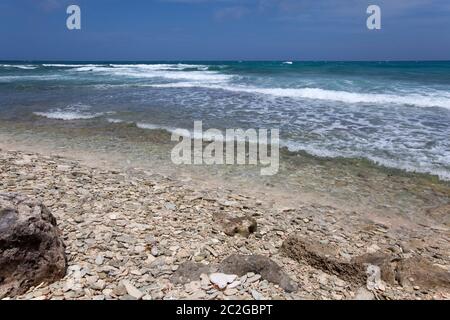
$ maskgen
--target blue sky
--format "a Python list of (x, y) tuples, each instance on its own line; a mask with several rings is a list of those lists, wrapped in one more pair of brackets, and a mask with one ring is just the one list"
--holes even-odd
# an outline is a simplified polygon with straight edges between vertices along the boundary
[[(0, 59), (31, 60), (440, 60), (450, 60), (450, 0), (207, 0), (0, 0)], [(382, 30), (372, 32), (366, 28), (366, 10), (369, 4), (378, 4), (382, 10)], [(78, 4), (82, 11), (82, 31), (69, 31), (66, 27), (66, 9), (69, 4)]]

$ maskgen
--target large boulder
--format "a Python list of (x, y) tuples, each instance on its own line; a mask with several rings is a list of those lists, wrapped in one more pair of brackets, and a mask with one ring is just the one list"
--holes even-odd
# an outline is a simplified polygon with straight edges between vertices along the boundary
[(31, 287), (44, 282), (51, 283), (65, 276), (67, 265), (64, 244), (60, 237), (60, 232), (57, 226), (55, 218), (43, 204), (21, 195), (13, 193), (0, 193), (0, 298), (7, 296), (16, 296), (24, 293)]

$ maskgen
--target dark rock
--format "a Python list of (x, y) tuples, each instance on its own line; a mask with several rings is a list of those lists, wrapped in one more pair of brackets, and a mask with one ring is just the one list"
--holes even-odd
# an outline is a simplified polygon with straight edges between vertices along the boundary
[(281, 249), (287, 256), (299, 262), (305, 263), (323, 271), (337, 276), (344, 280), (351, 282), (355, 282), (359, 284), (365, 284), (367, 278), (366, 273), (366, 267), (362, 264), (342, 261), (336, 258), (337, 254), (337, 249), (330, 245), (323, 245), (320, 243), (302, 237), (294, 236), (290, 236), (284, 242)]
[(216, 268), (213, 266), (200, 263), (195, 263), (191, 261), (183, 262), (171, 277), (171, 282), (175, 284), (185, 284), (190, 282), (199, 280), (201, 274), (209, 274), (215, 272)]
[(257, 231), (257, 224), (256, 220), (250, 217), (232, 217), (224, 213), (216, 213), (213, 217), (215, 223), (221, 226), (224, 233), (229, 236), (234, 236), (235, 234), (239, 234), (245, 237), (247, 237), (251, 234)]
[[(418, 258), (411, 258), (402, 260), (397, 263), (395, 270), (395, 276), (397, 281), (404, 286), (410, 285), (411, 286), (419, 286), (423, 289), (436, 288), (438, 287), (443, 288), (450, 288), (450, 273), (442, 268), (433, 265), (425, 259), (417, 257)], [(413, 278), (413, 282), (409, 281)]]
[[(426, 260), (420, 257), (413, 257), (404, 259), (399, 256), (390, 255), (382, 253), (365, 254), (357, 257), (348, 262), (341, 261), (336, 258), (337, 249), (329, 245), (326, 246), (308, 239), (296, 236), (290, 236), (282, 245), (283, 252), (293, 259), (310, 265), (313, 267), (337, 276), (352, 283), (360, 285), (365, 284), (367, 280), (366, 270), (368, 265), (374, 265), (380, 268), (382, 280), (392, 285), (400, 284), (403, 286), (419, 286), (423, 289), (439, 287), (450, 288), (450, 273), (443, 269), (433, 265)], [(412, 284), (410, 279), (413, 279)]]
[(381, 253), (377, 252), (375, 253), (371, 253), (362, 255), (352, 259), (352, 263), (356, 265), (366, 266), (370, 265), (374, 265), (380, 268), (381, 275), (381, 279), (386, 282), (392, 284), (396, 284), (396, 265), (400, 258), (394, 256), (388, 255)]
[(55, 218), (43, 204), (20, 195), (11, 193), (0, 193), (0, 297), (20, 295), (24, 293), (31, 287), (45, 282), (51, 283), (65, 276), (67, 264), (64, 245), (60, 238), (60, 232), (57, 226)]
[(219, 271), (228, 274), (234, 274), (240, 276), (242, 276), (250, 272), (260, 274), (262, 278), (275, 284), (277, 284), (287, 292), (293, 292), (298, 290), (297, 285), (287, 274), (283, 272), (280, 266), (270, 259), (264, 256), (258, 255), (232, 255), (223, 260), (219, 267)]
[(282, 270), (274, 261), (266, 257), (258, 255), (232, 255), (223, 260), (218, 266), (217, 264), (205, 265), (201, 263), (196, 263), (189, 261), (182, 263), (177, 270), (171, 277), (171, 282), (175, 284), (185, 284), (190, 282), (199, 280), (201, 274), (209, 274), (217, 272), (242, 276), (250, 272), (262, 275), (261, 278), (271, 282), (277, 284), (287, 292), (293, 292), (297, 290), (297, 284), (286, 274)]

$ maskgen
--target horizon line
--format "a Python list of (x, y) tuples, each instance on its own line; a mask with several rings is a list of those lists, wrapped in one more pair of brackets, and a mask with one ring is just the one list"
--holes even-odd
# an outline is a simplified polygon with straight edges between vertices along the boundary
[(316, 60), (314, 59), (295, 60), (285, 59), (216, 59), (151, 59), (147, 60), (141, 59), (132, 60), (122, 59), (112, 59), (104, 60), (96, 59), (90, 60), (86, 59), (80, 60), (56, 59), (0, 59), (0, 62), (26, 62), (30, 63), (51, 62), (69, 62), (73, 63), (94, 62), (106, 62), (104, 63), (113, 62), (450, 62), (450, 59), (392, 59), (374, 60), (358, 59), (354, 60), (350, 59), (349, 60), (345, 59), (339, 60), (329, 59), (331, 60), (321, 59)]

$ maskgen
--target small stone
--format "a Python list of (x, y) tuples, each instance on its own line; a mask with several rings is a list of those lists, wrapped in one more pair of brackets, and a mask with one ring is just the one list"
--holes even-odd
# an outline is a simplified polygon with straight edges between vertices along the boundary
[(113, 291), (114, 295), (119, 296), (117, 297), (123, 296), (127, 294), (127, 290), (123, 284), (121, 284), (119, 285), (113, 289)]
[(381, 249), (378, 245), (374, 244), (370, 245), (369, 247), (367, 247), (366, 251), (367, 253), (371, 253), (371, 254), (375, 253)]
[(96, 257), (95, 262), (97, 265), (102, 265), (104, 261), (104, 259), (103, 255), (100, 254)]
[(140, 300), (144, 295), (144, 294), (127, 280), (122, 280), (122, 284), (123, 284), (128, 294), (134, 298), (138, 300)]
[(224, 291), (224, 295), (228, 296), (232, 296), (237, 294), (238, 292), (238, 290), (234, 288), (228, 288)]
[(365, 288), (364, 287), (360, 287), (356, 293), (354, 300), (374, 300), (375, 298), (374, 294)]
[(159, 252), (157, 247), (155, 246), (154, 245), (151, 249), (151, 255), (154, 255), (152, 256), (157, 257)]
[(334, 282), (337, 287), (344, 287), (346, 286), (346, 282), (340, 279), (336, 279), (335, 282)]
[(206, 298), (206, 293), (202, 290), (198, 291), (197, 291), (192, 294), (188, 297), (191, 300), (202, 300)]
[(109, 289), (104, 289), (102, 292), (103, 295), (107, 297), (109, 297), (113, 294), (113, 290), (108, 288)]
[(253, 283), (261, 279), (261, 275), (255, 275), (247, 279), (247, 283)]
[(400, 244), (401, 250), (402, 248), (403, 253), (411, 253), (412, 251), (411, 247), (406, 243), (405, 244), (404, 242)]
[(235, 281), (233, 282), (227, 286), (228, 289), (232, 289), (235, 288), (241, 284), (241, 282), (239, 281)]
[(106, 282), (103, 280), (101, 279), (99, 280), (95, 283), (91, 285), (91, 287), (92, 289), (101, 291), (102, 290), (106, 287)]
[(265, 300), (265, 297), (259, 292), (255, 290), (253, 290), (251, 291), (252, 297), (256, 300)]
[(210, 282), (210, 280), (208, 276), (209, 275), (203, 274), (201, 274), (200, 277), (201, 282), (201, 286), (204, 287), (209, 286)]
[(168, 202), (164, 204), (166, 205), (165, 206), (167, 210), (176, 210), (176, 205), (172, 203)]
[(206, 257), (203, 255), (198, 255), (194, 257), (194, 261), (196, 262), (200, 262), (204, 260)]
[(233, 282), (237, 277), (237, 275), (229, 275), (221, 273), (212, 273), (214, 274), (210, 274), (209, 276), (211, 283), (215, 284), (221, 290), (226, 288), (228, 284)]
[(74, 280), (72, 279), (68, 279), (64, 285), (63, 287), (63, 291), (66, 292), (72, 290), (72, 288), (73, 288), (75, 284), (74, 285)]
[(381, 272), (380, 267), (373, 265), (369, 265), (366, 272), (368, 277), (367, 278), (367, 289), (370, 290), (378, 289), (382, 291), (386, 290), (385, 289), (385, 285), (381, 279)]
[(151, 255), (147, 255), (147, 259), (146, 259), (145, 263), (149, 265), (151, 264), (156, 260), (155, 256)]

